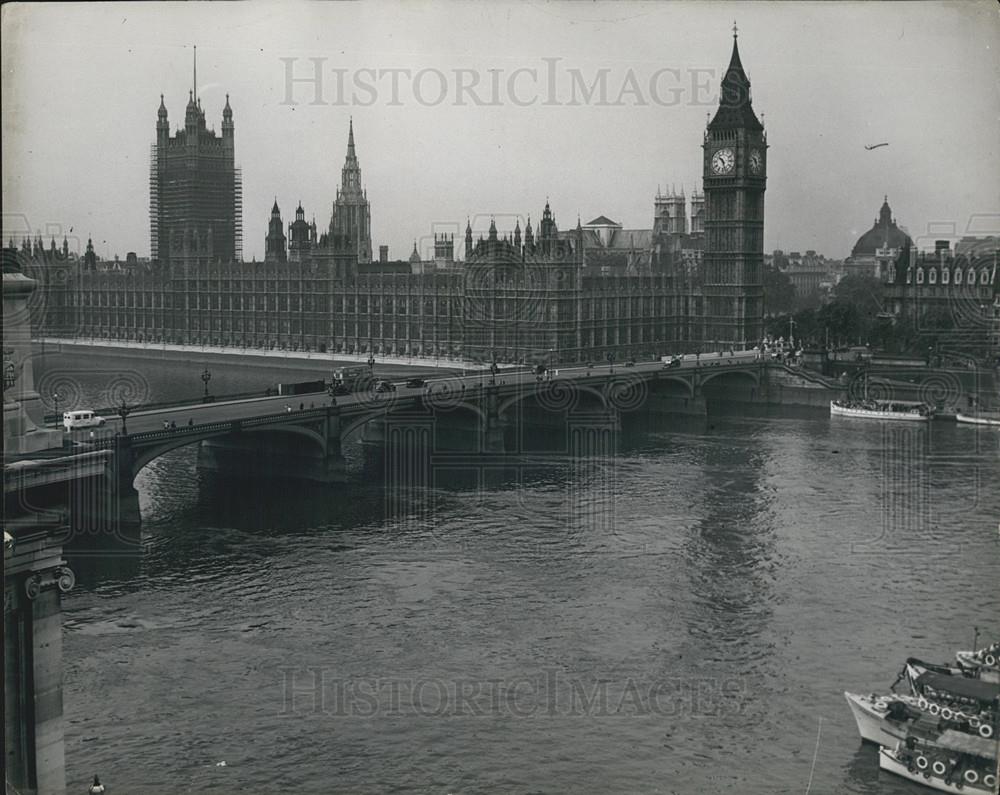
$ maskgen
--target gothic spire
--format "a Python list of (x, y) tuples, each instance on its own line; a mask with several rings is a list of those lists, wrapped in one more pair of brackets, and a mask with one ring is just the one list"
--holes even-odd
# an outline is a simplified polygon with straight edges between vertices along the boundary
[(353, 128), (353, 118), (351, 117), (349, 121), (349, 133), (347, 155), (348, 160), (356, 160), (355, 146)]
[(751, 108), (750, 81), (742, 65), (738, 48), (737, 31), (734, 23), (733, 45), (731, 60), (721, 83), (719, 110), (709, 124), (710, 129), (742, 127), (757, 130), (764, 129)]

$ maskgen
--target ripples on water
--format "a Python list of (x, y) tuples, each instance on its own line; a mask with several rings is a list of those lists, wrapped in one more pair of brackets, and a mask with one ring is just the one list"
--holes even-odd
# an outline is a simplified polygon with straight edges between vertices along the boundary
[(448, 477), (399, 505), (384, 494), (379, 460), (364, 462), (358, 449), (351, 485), (247, 490), (196, 472), (194, 449), (182, 449), (151, 464), (138, 478), (143, 520), (143, 554), (72, 558), (79, 584), (65, 600), (65, 705), (69, 791), (78, 791), (95, 771), (119, 792), (711, 792), (804, 792), (823, 793), (906, 793), (914, 785), (878, 772), (875, 749), (861, 745), (842, 691), (886, 689), (908, 655), (940, 660), (971, 644), (973, 624), (1000, 638), (998, 434), (941, 423), (894, 437), (870, 425), (821, 419), (669, 421), (624, 434), (619, 456), (580, 466), (568, 458), (485, 476)]

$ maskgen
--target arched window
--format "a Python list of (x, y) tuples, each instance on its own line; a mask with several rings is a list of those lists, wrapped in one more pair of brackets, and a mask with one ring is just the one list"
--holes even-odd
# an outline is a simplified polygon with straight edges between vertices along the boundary
[(983, 268), (980, 273), (980, 285), (988, 285), (990, 277), (989, 276), (989, 271), (985, 268)]
[(950, 282), (950, 269), (946, 267), (942, 268), (941, 275), (941, 285), (948, 285)]
[(931, 268), (928, 273), (928, 282), (933, 285), (937, 283), (937, 271), (935, 268)]
[(966, 282), (971, 285), (976, 285), (976, 276), (974, 268), (970, 266), (968, 270)]
[(961, 285), (963, 280), (962, 278), (963, 274), (963, 271), (961, 267), (956, 267), (954, 275), (954, 285)]
[(916, 284), (924, 284), (924, 272), (923, 268), (917, 268), (917, 275)]

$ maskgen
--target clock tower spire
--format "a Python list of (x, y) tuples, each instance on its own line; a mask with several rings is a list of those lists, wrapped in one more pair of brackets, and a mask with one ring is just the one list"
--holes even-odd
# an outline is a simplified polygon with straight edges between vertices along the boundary
[(732, 56), (721, 83), (719, 108), (707, 126), (703, 144), (703, 167), (705, 200), (704, 299), (704, 324), (702, 336), (706, 350), (749, 349), (760, 342), (763, 331), (763, 239), (764, 195), (766, 184), (766, 134), (752, 107), (749, 81), (740, 59), (736, 28), (734, 23)]

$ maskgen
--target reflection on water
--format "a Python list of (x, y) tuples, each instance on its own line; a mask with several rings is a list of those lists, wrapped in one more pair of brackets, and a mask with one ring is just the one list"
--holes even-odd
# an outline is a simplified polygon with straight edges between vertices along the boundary
[(72, 559), (79, 583), (65, 601), (65, 704), (70, 792), (97, 771), (120, 792), (380, 792), (391, 790), (470, 792), (748, 792), (903, 793), (913, 786), (879, 773), (874, 749), (862, 746), (842, 691), (887, 689), (906, 655), (940, 660), (969, 645), (974, 624), (988, 637), (1000, 637), (1000, 568), (996, 532), (999, 511), (997, 442), (974, 431), (939, 422), (903, 440), (862, 425), (815, 418), (788, 420), (713, 419), (626, 423), (616, 454), (584, 465), (570, 457), (516, 457), (497, 469), (427, 457), (431, 485), (404, 495), (388, 493), (385, 459), (354, 447), (349, 485), (248, 487), (196, 471), (194, 449), (181, 449), (150, 464), (138, 478), (143, 522), (142, 555)]

